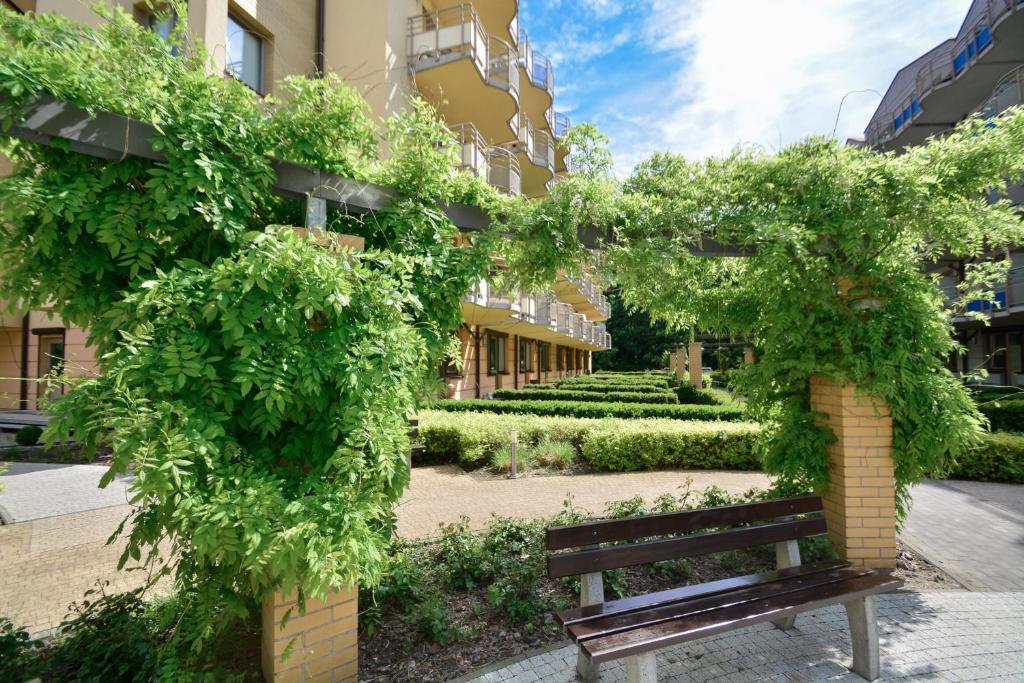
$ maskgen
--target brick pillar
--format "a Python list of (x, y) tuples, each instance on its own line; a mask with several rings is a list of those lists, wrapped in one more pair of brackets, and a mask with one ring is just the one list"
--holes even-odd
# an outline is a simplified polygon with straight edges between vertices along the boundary
[(891, 414), (884, 402), (858, 393), (853, 385), (837, 382), (825, 376), (813, 376), (811, 380), (811, 409), (822, 414), (820, 424), (831, 428), (837, 440), (828, 446), (828, 455), (830, 479), (828, 492), (823, 497), (829, 537), (843, 558), (855, 565), (881, 569), (894, 569), (896, 562), (895, 506), (894, 468), (891, 453), (893, 433)]
[(744, 347), (744, 364), (753, 364), (755, 361), (754, 351), (754, 347), (748, 345)]
[[(346, 590), (330, 593), (325, 601), (306, 599), (306, 613), (299, 614), (295, 596), (282, 596), (279, 592), (264, 601), (262, 609), (262, 670), (266, 683), (279, 683), (314, 680), (329, 683), (357, 681), (358, 671), (358, 646), (357, 633), (358, 589)], [(281, 656), (294, 638), (294, 643), (287, 661), (281, 662)], [(290, 607), (292, 611), (286, 626), (282, 629), (279, 622)]]
[(691, 385), (697, 388), (702, 388), (702, 345), (698, 342), (690, 343), (688, 348), (689, 358), (689, 380)]

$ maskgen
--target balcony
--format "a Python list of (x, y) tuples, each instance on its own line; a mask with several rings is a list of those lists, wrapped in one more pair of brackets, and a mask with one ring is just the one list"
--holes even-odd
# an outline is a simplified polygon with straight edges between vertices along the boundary
[(515, 154), (507, 149), (499, 147), (490, 147), (487, 151), (488, 175), (488, 183), (506, 194), (519, 195), (522, 191), (522, 176), (520, 164)]
[(610, 305), (602, 290), (601, 286), (588, 278), (567, 278), (563, 276), (555, 284), (553, 288), (560, 301), (571, 304), (576, 311), (584, 315), (593, 322), (607, 320), (610, 316)]
[(499, 37), (488, 34), (473, 4), (463, 4), (411, 17), (408, 22), (408, 58), (415, 84), (420, 93), (435, 106), (442, 117), (449, 121), (472, 121), (487, 144), (499, 144), (514, 141), (517, 136), (517, 114), (519, 110), (519, 77), (518, 56), (514, 48)]
[(480, 177), (486, 177), (488, 173), (488, 147), (476, 127), (471, 123), (462, 123), (450, 127), (455, 137), (460, 163), (460, 168)]
[(541, 128), (549, 127), (547, 113), (554, 100), (554, 79), (553, 70), (550, 60), (540, 53), (533, 50), (526, 32), (520, 31), (518, 47), (521, 82), (523, 82), (521, 106), (523, 111), (534, 126)]
[(553, 294), (549, 292), (539, 296), (537, 300), (536, 319), (536, 324), (547, 327), (550, 332), (558, 332), (558, 303)]
[[(484, 0), (480, 2), (475, 2), (474, 7), (486, 31), (491, 34), (497, 36), (511, 44), (517, 40), (519, 29), (518, 31), (519, 0)], [(445, 10), (465, 4), (465, 0), (432, 0), (432, 10)]]
[(517, 315), (519, 321), (532, 325), (537, 323), (538, 301), (534, 295), (523, 295), (519, 297), (519, 309)]
[(920, 144), (928, 137), (951, 127), (971, 111), (971, 105), (987, 98), (1006, 71), (1006, 65), (1024, 61), (1024, 3), (1020, 0), (974, 0), (958, 36), (945, 42), (903, 69), (898, 73), (865, 132), (868, 144), (885, 150)]
[(553, 123), (552, 129), (556, 140), (556, 163), (555, 165), (556, 173), (566, 173), (569, 169), (568, 162), (568, 158), (570, 151), (564, 144), (565, 138), (571, 126), (571, 120), (569, 116), (563, 113), (551, 110)]
[(518, 156), (522, 173), (522, 192), (529, 197), (537, 197), (546, 194), (548, 182), (554, 177), (555, 153), (553, 138), (546, 131), (535, 128), (527, 117), (521, 116), (518, 141), (508, 146)]
[(496, 325), (515, 320), (519, 310), (519, 300), (496, 290), (485, 280), (481, 280), (463, 296), (461, 307), (464, 322), (468, 325)]

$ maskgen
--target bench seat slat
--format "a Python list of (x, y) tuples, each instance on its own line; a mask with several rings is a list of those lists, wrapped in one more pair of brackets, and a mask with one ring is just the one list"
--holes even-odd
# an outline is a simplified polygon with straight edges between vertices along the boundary
[(644, 610), (576, 623), (568, 627), (569, 635), (577, 642), (654, 625), (660, 623), (687, 618), (698, 614), (801, 592), (814, 588), (842, 582), (857, 577), (872, 574), (871, 569), (848, 567), (835, 569), (826, 572), (786, 578), (748, 588)]
[(839, 560), (823, 560), (817, 562), (790, 568), (768, 571), (664, 590), (652, 593), (613, 600), (588, 606), (567, 609), (555, 614), (556, 620), (562, 625), (567, 627), (574, 623), (642, 610), (746, 588), (775, 581), (781, 578), (802, 576), (849, 567), (850, 563)]
[(558, 550), (648, 537), (691, 532), (696, 530), (766, 521), (784, 517), (819, 512), (823, 510), (820, 496), (809, 495), (767, 501), (695, 510), (648, 515), (615, 520), (601, 520), (569, 526), (552, 527), (547, 530), (547, 550)]
[(818, 517), (732, 529), (724, 531), (558, 554), (548, 555), (548, 575), (552, 578), (589, 573), (668, 560), (715, 553), (758, 545), (797, 539), (826, 533), (826, 523), (824, 518)]
[(846, 579), (837, 583), (813, 587), (792, 593), (765, 598), (754, 602), (714, 609), (648, 626), (582, 641), (580, 645), (596, 663), (617, 659), (720, 633), (817, 609), (833, 604), (841, 603), (897, 589), (902, 585), (902, 580), (879, 574), (871, 574)]

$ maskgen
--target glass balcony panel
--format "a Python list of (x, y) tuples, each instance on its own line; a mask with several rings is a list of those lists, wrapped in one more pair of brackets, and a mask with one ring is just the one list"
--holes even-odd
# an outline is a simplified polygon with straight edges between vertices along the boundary
[(467, 4), (411, 17), (409, 21), (409, 55), (416, 69), (428, 68), (453, 59), (467, 56), (473, 59), (480, 72), (486, 75), (488, 67), (488, 38), (472, 6)]

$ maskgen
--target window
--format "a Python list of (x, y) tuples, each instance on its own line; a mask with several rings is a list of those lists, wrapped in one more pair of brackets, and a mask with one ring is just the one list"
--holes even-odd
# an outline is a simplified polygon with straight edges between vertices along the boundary
[(562, 372), (565, 368), (564, 355), (564, 349), (560, 346), (556, 346), (556, 371)]
[(487, 338), (487, 348), (488, 352), (487, 367), (487, 371), (489, 375), (493, 375), (507, 372), (506, 363), (506, 336), (488, 333)]
[(542, 372), (550, 372), (550, 345), (546, 343), (542, 343), (538, 342), (538, 347), (539, 369)]
[(227, 44), (226, 71), (237, 78), (257, 92), (262, 92), (263, 70), (263, 38), (245, 27), (234, 17), (229, 14), (227, 24)]
[(531, 340), (521, 339), (519, 341), (519, 371), (525, 373), (532, 372), (534, 368), (532, 353), (533, 342)]

